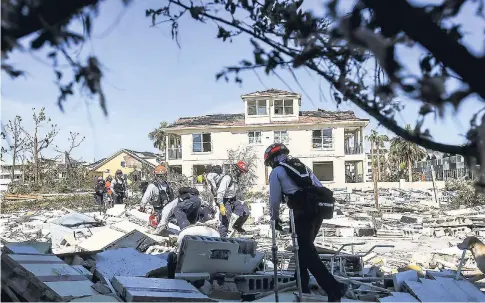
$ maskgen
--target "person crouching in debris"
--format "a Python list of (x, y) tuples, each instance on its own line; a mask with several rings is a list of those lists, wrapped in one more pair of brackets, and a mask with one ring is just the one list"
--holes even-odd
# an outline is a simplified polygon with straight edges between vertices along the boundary
[(102, 206), (103, 202), (104, 195), (106, 191), (105, 185), (105, 182), (102, 177), (101, 176), (97, 178), (97, 182), (95, 188), (95, 195), (96, 203)]
[(158, 165), (154, 170), (154, 178), (148, 185), (144, 190), (144, 194), (141, 201), (140, 206), (140, 211), (144, 212), (147, 204), (150, 203), (157, 218), (157, 222), (159, 222), (163, 207), (175, 198), (172, 190), (167, 181), (167, 171), (164, 165)]
[(168, 204), (163, 208), (160, 221), (155, 231), (151, 232), (153, 234), (159, 235), (167, 230), (169, 221), (172, 217), (175, 217), (176, 225), (182, 230), (188, 226), (197, 222), (202, 202), (199, 197), (199, 191), (195, 188), (183, 187), (179, 189), (179, 196)]
[(233, 224), (232, 228), (240, 233), (244, 233), (245, 231), (242, 227), (247, 220), (250, 214), (249, 208), (245, 203), (238, 201), (236, 196), (238, 188), (238, 182), (242, 174), (248, 172), (248, 166), (243, 160), (234, 165), (234, 172), (225, 175), (221, 178), (217, 193), (216, 203), (218, 206), (220, 214), (220, 221), (219, 232), (221, 237), (225, 238), (227, 236), (232, 213), (236, 214), (239, 218)]
[(111, 188), (114, 201), (114, 204), (122, 204), (125, 197), (126, 191), (126, 183), (123, 177), (123, 173), (119, 168), (116, 172), (114, 180), (112, 180), (111, 184)]
[(348, 290), (349, 285), (338, 282), (328, 270), (324, 263), (322, 262), (314, 245), (314, 241), (324, 218), (331, 218), (333, 213), (333, 193), (324, 187), (310, 169), (298, 159), (289, 157), (289, 150), (284, 144), (274, 143), (267, 148), (264, 155), (264, 164), (273, 168), (269, 176), (270, 196), (270, 208), (271, 220), (275, 221), (276, 229), (282, 231), (282, 223), (279, 217), (279, 211), (281, 200), (286, 199), (289, 208), (293, 210), (295, 227), (299, 247), (298, 252), (302, 293), (310, 293), (308, 270), (315, 278), (319, 286), (327, 293), (329, 302), (339, 302)]

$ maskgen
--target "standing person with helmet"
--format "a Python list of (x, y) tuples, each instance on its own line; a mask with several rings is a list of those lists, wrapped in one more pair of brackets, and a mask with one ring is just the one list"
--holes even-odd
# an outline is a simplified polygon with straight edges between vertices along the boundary
[(121, 170), (119, 168), (116, 172), (115, 177), (112, 181), (111, 184), (111, 188), (114, 201), (114, 204), (122, 204), (126, 194), (126, 182), (124, 178), (123, 179), (123, 174)]
[[(329, 302), (339, 302), (348, 289), (349, 285), (338, 282), (328, 270), (324, 263), (322, 262), (314, 245), (314, 241), (324, 218), (329, 218), (329, 212), (333, 212), (333, 193), (324, 187), (309, 168), (297, 159), (289, 157), (289, 150), (284, 144), (274, 143), (267, 148), (264, 155), (264, 164), (273, 168), (269, 176), (270, 196), (270, 208), (271, 220), (275, 221), (276, 229), (282, 230), (281, 221), (279, 217), (280, 202), (284, 199), (287, 203), (289, 208), (293, 210), (294, 222), (299, 249), (298, 254), (302, 293), (310, 293), (308, 270), (315, 278), (320, 287), (326, 291)], [(331, 209), (327, 209), (331, 203)]]
[(249, 209), (245, 203), (238, 201), (236, 196), (238, 188), (238, 184), (241, 174), (248, 172), (248, 166), (243, 160), (234, 165), (234, 173), (224, 175), (221, 180), (217, 192), (217, 196), (216, 203), (218, 206), (220, 213), (220, 223), (219, 232), (221, 237), (227, 237), (230, 222), (232, 213), (237, 214), (238, 218), (234, 223), (232, 227), (237, 231), (243, 234), (245, 231), (242, 227), (247, 220), (250, 214)]
[(162, 165), (158, 165), (154, 170), (154, 178), (147, 187), (145, 191), (141, 201), (140, 208), (143, 212), (145, 210), (145, 206), (149, 203), (151, 204), (155, 213), (157, 217), (157, 221), (159, 221), (162, 211), (163, 207), (169, 203), (170, 201), (174, 200), (174, 196), (173, 191), (169, 185), (167, 181), (167, 169)]

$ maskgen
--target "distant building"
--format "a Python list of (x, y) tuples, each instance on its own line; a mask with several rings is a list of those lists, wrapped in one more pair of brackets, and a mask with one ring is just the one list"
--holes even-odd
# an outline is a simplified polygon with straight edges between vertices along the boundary
[(103, 159), (90, 164), (86, 165), (94, 177), (101, 176), (105, 179), (109, 176), (113, 176), (119, 168), (124, 174), (128, 175), (136, 170), (141, 171), (144, 165), (152, 169), (159, 164), (164, 161), (162, 155), (151, 152), (140, 152), (127, 149), (122, 149), (109, 157)]
[[(5, 191), (8, 189), (8, 185), (11, 183), (12, 179), (11, 180), (12, 172), (12, 163), (8, 163), (4, 161), (1, 162), (0, 171), (0, 191)], [(22, 172), (20, 163), (15, 165), (14, 174), (14, 182), (18, 180), (18, 181), (22, 180)]]
[(366, 167), (363, 132), (370, 120), (357, 117), (352, 111), (328, 111), (324, 110), (308, 111), (301, 111), (301, 94), (274, 89), (241, 95), (244, 113), (236, 114), (222, 114), (180, 118), (166, 128), (167, 138), (167, 161), (172, 168), (178, 168), (185, 176), (196, 176), (204, 172), (210, 165), (223, 164), (228, 160), (228, 150), (244, 146), (252, 146), (257, 158), (254, 173), (257, 179), (255, 185), (262, 186), (266, 185), (270, 171), (263, 163), (263, 155), (266, 147), (275, 142), (285, 143), (291, 151), (291, 155), (297, 157), (314, 171), (321, 182), (342, 184), (346, 183), (364, 182), (364, 174)]
[(445, 181), (451, 179), (458, 179), (462, 178), (467, 179), (473, 179), (473, 173), (471, 169), (466, 164), (463, 156), (459, 155), (455, 155), (451, 156), (437, 152), (428, 152), (428, 156), (426, 160), (420, 161), (414, 164), (414, 169), (422, 174), (425, 180), (430, 181), (432, 180), (431, 172), (433, 167), (435, 172), (435, 176), (436, 180), (441, 180)]

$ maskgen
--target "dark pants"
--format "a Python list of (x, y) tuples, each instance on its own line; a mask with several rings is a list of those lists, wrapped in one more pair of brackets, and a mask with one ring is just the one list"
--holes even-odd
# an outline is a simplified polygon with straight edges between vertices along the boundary
[(177, 225), (179, 226), (181, 230), (188, 226), (188, 225), (196, 223), (199, 215), (199, 211), (201, 207), (201, 203), (199, 199), (187, 199), (178, 203), (174, 208), (173, 213), (177, 221)]
[(250, 213), (248, 206), (244, 203), (233, 198), (228, 199), (224, 199), (224, 205), (226, 209), (226, 215), (224, 216), (220, 214), (220, 224), (219, 229), (220, 237), (224, 238), (227, 237), (228, 230), (231, 217), (232, 213), (233, 213), (240, 217), (234, 222), (233, 227), (241, 228), (246, 221), (249, 217)]
[(103, 195), (101, 195), (95, 194), (95, 197), (96, 203), (102, 205), (103, 203)]
[(335, 297), (340, 290), (342, 286), (333, 276), (320, 258), (314, 245), (314, 241), (317, 235), (323, 221), (323, 217), (321, 212), (317, 210), (311, 212), (303, 210), (294, 210), (294, 216), (295, 226), (298, 242), (299, 250), (298, 252), (302, 291), (308, 293), (310, 292), (309, 285), (310, 277), (308, 271), (313, 275), (321, 288), (324, 289), (329, 297)]
[(114, 195), (114, 204), (123, 204), (124, 196), (124, 194), (118, 194)]

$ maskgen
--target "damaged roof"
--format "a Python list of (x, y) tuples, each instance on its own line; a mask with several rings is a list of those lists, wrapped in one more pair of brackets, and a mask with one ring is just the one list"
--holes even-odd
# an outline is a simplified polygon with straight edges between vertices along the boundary
[[(191, 117), (184, 117), (180, 118), (176, 121), (168, 126), (167, 129), (178, 129), (190, 127), (200, 127), (223, 126), (245, 126), (245, 114), (214, 114), (210, 115)], [(368, 119), (357, 118), (353, 111), (330, 111), (319, 109), (315, 111), (300, 111), (298, 121), (274, 121), (270, 124), (312, 124), (347, 121), (368, 121)]]
[(241, 97), (243, 98), (248, 97), (257, 97), (261, 96), (278, 95), (288, 95), (301, 96), (300, 94), (288, 91), (277, 89), (271, 88), (273, 89), (270, 89), (262, 91), (258, 91), (251, 93), (242, 95)]
[(150, 166), (151, 167), (155, 167), (155, 164), (152, 163), (147, 160), (159, 156), (155, 153), (149, 152), (141, 152), (135, 151), (128, 149), (122, 149), (117, 152), (109, 157), (103, 159), (89, 165), (89, 169), (92, 170), (96, 170), (105, 164), (110, 161), (123, 152), (128, 154), (139, 161)]

